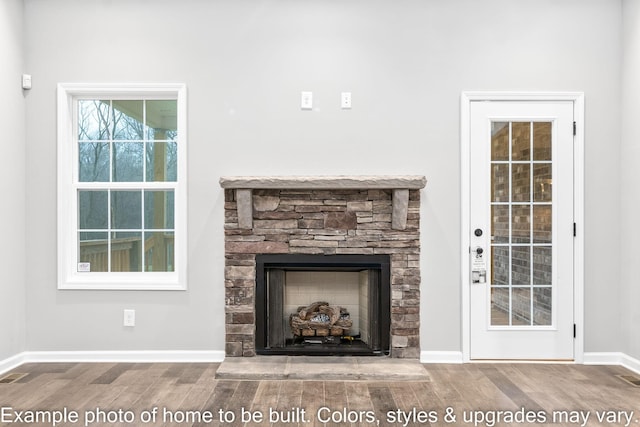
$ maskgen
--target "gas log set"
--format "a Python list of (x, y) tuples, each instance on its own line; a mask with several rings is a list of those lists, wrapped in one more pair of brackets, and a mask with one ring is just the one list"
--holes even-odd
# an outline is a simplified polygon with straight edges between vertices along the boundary
[(352, 326), (352, 321), (349, 314), (346, 309), (336, 306), (332, 306), (327, 302), (323, 301), (319, 301), (306, 306), (298, 307), (296, 313), (291, 314), (289, 321), (294, 337), (341, 337), (347, 339), (349, 338), (349, 331)]

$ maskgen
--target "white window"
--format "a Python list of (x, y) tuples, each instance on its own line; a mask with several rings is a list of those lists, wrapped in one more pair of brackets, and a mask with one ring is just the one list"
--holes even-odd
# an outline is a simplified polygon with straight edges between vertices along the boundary
[(185, 85), (111, 85), (59, 84), (58, 89), (58, 271), (60, 289), (137, 289), (186, 290), (186, 91)]

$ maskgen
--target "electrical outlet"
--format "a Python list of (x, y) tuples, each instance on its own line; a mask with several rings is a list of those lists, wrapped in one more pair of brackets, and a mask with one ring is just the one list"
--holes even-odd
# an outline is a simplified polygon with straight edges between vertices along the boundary
[(135, 310), (131, 309), (125, 309), (124, 312), (124, 321), (123, 323), (125, 327), (134, 327), (135, 325)]

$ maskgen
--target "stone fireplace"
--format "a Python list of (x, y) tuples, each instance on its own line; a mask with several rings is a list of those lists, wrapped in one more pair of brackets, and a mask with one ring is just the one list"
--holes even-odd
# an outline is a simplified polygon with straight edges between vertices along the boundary
[[(257, 271), (257, 264), (264, 266), (264, 258), (292, 255), (311, 256), (314, 261), (307, 266), (298, 266), (297, 271), (308, 272), (322, 270), (341, 275), (341, 280), (349, 282), (349, 277), (374, 277), (372, 284), (378, 279), (364, 265), (331, 263), (341, 257), (384, 256), (388, 261), (388, 287), (366, 286), (383, 303), (377, 308), (357, 308), (354, 302), (351, 311), (358, 312), (358, 325), (352, 329), (375, 344), (373, 354), (388, 354), (397, 358), (418, 358), (420, 351), (419, 335), (420, 289), (420, 192), (427, 180), (420, 176), (327, 176), (321, 177), (222, 177), (219, 183), (225, 191), (225, 278), (226, 356), (253, 356), (257, 353), (269, 355), (269, 339), (265, 338), (270, 327), (260, 282), (264, 279), (264, 270)], [(374, 325), (382, 324), (381, 337), (371, 339), (368, 324), (361, 321), (369, 312), (383, 321), (373, 320)], [(304, 296), (291, 305), (312, 303), (318, 291), (304, 286), (294, 292)], [(295, 267), (286, 267), (293, 272), (288, 282), (297, 283)], [(340, 304), (349, 305), (348, 300), (358, 297), (345, 295)]]

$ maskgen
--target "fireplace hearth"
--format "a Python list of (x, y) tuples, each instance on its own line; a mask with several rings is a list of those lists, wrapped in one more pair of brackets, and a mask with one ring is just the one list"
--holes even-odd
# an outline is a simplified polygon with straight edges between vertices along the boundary
[[(325, 176), (321, 177), (222, 177), (219, 184), (225, 189), (225, 339), (227, 356), (249, 357), (258, 354), (346, 354), (389, 355), (395, 358), (420, 358), (420, 192), (427, 180), (421, 176)], [(348, 330), (342, 325), (320, 325), (306, 323), (324, 319), (319, 315), (342, 316), (352, 322)], [(323, 307), (316, 318), (291, 319), (293, 314), (317, 302)]]

